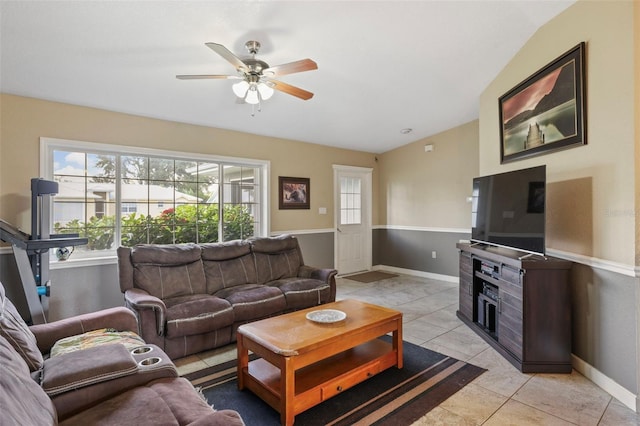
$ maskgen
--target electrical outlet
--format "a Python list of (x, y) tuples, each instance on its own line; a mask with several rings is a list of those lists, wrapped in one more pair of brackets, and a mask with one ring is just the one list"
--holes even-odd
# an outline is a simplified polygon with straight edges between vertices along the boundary
[(436, 251), (432, 251), (432, 258), (434, 259), (438, 258), (437, 257)]

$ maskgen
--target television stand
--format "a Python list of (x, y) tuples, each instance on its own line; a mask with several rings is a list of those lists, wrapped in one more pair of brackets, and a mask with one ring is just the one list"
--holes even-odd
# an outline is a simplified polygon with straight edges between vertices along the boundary
[(520, 252), (489, 247), (480, 247), (458, 242), (457, 247), (460, 251), (459, 309), (456, 315), (470, 328), (523, 373), (568, 373), (572, 372), (571, 357), (571, 301), (569, 278), (572, 262), (550, 257), (545, 258), (532, 255), (519, 257)]

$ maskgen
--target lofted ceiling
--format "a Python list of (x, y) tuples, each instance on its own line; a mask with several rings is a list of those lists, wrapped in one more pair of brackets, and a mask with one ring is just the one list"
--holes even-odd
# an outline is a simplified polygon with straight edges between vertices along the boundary
[[(485, 88), (538, 28), (572, 4), (575, 0), (366, 1), (0, 1), (0, 90), (4, 93), (44, 99), (157, 118), (376, 153), (381, 153), (478, 118), (478, 99)], [(317, 61), (318, 70), (283, 76), (279, 80), (316, 93), (308, 102), (280, 92), (262, 104), (262, 111), (251, 115), (251, 105), (238, 103), (231, 89), (232, 80), (177, 80), (175, 74), (235, 74), (234, 67), (203, 44), (207, 42), (221, 43), (238, 56), (245, 56), (244, 43), (255, 39), (263, 45), (257, 57), (272, 66), (307, 58)], [(414, 129), (410, 134), (400, 133), (405, 128)]]

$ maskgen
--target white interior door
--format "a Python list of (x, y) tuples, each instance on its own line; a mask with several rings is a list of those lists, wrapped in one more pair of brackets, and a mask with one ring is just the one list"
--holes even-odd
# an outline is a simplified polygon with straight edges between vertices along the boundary
[(335, 250), (335, 264), (339, 274), (342, 275), (370, 269), (372, 260), (371, 223), (371, 181), (372, 169), (358, 167), (334, 165), (335, 221), (336, 227)]

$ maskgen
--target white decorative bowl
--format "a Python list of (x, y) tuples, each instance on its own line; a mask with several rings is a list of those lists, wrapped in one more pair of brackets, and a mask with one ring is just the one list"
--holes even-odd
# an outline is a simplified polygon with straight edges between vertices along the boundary
[(347, 316), (345, 312), (339, 310), (329, 309), (323, 309), (310, 312), (306, 314), (306, 318), (311, 321), (319, 323), (334, 323), (339, 322), (345, 320)]

